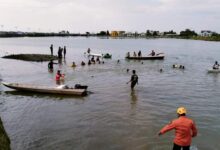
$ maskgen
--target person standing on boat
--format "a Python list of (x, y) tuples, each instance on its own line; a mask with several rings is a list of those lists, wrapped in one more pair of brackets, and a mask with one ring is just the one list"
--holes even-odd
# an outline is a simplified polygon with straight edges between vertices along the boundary
[(131, 83), (131, 89), (133, 90), (136, 84), (138, 84), (138, 77), (135, 70), (132, 71), (133, 75), (132, 74), (131, 79), (128, 83), (127, 81), (127, 85), (130, 81)]
[(53, 55), (53, 45), (52, 43), (50, 47), (51, 55), (52, 57)]
[(158, 134), (159, 136), (173, 129), (175, 129), (175, 136), (174, 141), (173, 150), (181, 150), (182, 147), (183, 149), (184, 150), (190, 150), (190, 148), (192, 137), (198, 136), (197, 135), (197, 129), (195, 124), (194, 121), (186, 117), (186, 109), (183, 107), (179, 107), (177, 110), (178, 119), (176, 119), (171, 122), (167, 125), (162, 128)]
[(219, 65), (220, 66), (216, 60), (214, 66), (213, 64), (213, 69), (219, 69)]

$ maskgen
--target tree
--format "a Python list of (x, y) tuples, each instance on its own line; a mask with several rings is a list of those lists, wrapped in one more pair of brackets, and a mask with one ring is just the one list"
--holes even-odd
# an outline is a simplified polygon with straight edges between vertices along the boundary
[(150, 30), (147, 30), (146, 32), (146, 36), (151, 36)]
[(189, 30), (191, 29), (186, 29), (185, 31), (181, 31), (180, 34), (180, 36), (184, 37), (188, 37), (188, 38), (193, 36), (197, 36), (198, 34), (194, 31)]

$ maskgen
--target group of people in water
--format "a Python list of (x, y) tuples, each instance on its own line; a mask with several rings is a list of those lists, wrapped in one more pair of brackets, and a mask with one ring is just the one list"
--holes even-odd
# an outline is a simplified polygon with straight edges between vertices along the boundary
[[(66, 54), (66, 46), (63, 47), (63, 48), (59, 46), (58, 51), (58, 57), (60, 60), (63, 56), (64, 58), (65, 60)], [(53, 45), (52, 43), (50, 47), (51, 55), (52, 57), (53, 55)]]

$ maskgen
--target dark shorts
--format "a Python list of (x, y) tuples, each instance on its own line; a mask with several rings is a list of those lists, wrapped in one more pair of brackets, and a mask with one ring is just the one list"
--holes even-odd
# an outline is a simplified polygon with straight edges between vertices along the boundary
[(190, 150), (190, 146), (180, 146), (174, 143), (173, 148), (173, 150), (181, 150), (181, 148), (184, 148), (182, 150)]
[(137, 82), (136, 81), (132, 81), (134, 82), (131, 82), (131, 88), (133, 89)]

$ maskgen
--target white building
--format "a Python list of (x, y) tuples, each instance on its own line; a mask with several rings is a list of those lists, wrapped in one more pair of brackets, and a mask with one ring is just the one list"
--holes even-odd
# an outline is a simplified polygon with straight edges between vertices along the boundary
[(212, 36), (213, 32), (208, 30), (202, 30), (200, 34), (200, 35), (204, 37), (208, 37)]

